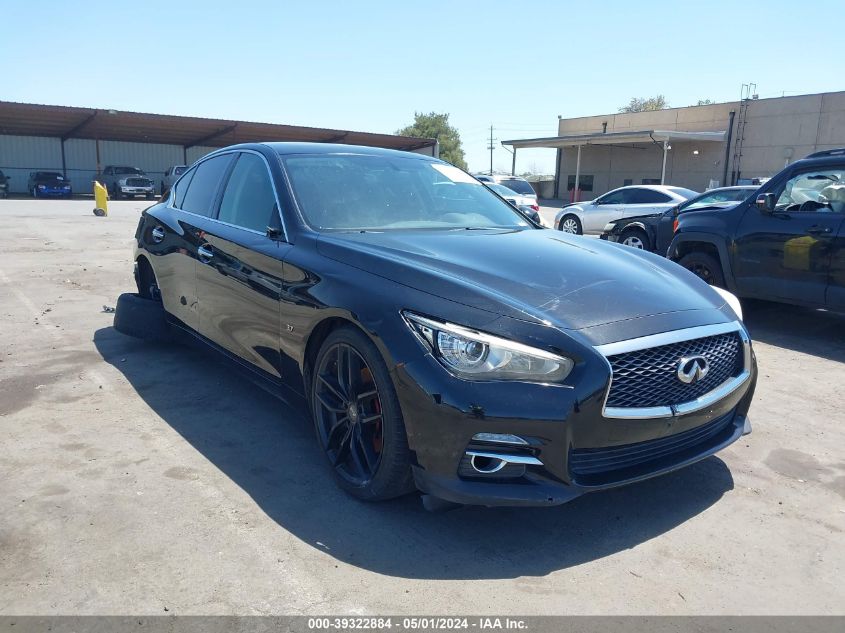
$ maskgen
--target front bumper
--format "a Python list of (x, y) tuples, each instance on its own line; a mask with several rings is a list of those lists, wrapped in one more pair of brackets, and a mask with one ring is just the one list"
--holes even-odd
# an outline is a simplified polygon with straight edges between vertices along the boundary
[[(414, 458), (413, 473), (417, 487), (423, 492), (454, 503), (489, 506), (544, 506), (562, 504), (588, 492), (624, 485), (676, 470), (714, 454), (751, 431), (747, 415), (756, 382), (756, 367), (752, 357), (749, 377), (738, 389), (706, 408), (688, 414), (656, 419), (616, 419), (603, 417), (602, 410), (609, 376), (599, 374), (601, 363), (584, 362), (577, 385), (541, 385), (511, 382), (469, 382), (452, 377), (428, 354), (423, 359), (398, 366), (393, 373)], [(538, 462), (515, 470), (508, 465), (509, 477), (481, 476), (469, 470), (466, 451), (531, 457)], [(479, 433), (513, 434), (526, 441), (524, 445), (502, 445), (473, 439)]]
[(72, 189), (68, 188), (58, 187), (47, 187), (41, 188), (37, 188), (37, 192), (39, 196), (72, 196)]
[(119, 189), (122, 194), (127, 195), (154, 195), (156, 189), (152, 186), (146, 187), (120, 186)]

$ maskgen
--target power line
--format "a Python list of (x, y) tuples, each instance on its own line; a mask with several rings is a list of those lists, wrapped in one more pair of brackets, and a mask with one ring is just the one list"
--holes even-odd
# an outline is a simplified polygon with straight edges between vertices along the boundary
[(493, 135), (494, 129), (493, 125), (491, 123), (490, 130), (490, 134), (488, 148), (490, 152), (490, 174), (493, 175), (493, 151), (495, 148), (495, 144), (494, 144), (497, 139), (494, 139)]

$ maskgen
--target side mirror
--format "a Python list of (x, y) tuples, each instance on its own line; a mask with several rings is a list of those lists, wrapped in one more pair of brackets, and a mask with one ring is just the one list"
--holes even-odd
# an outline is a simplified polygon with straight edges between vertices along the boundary
[(772, 213), (775, 209), (776, 200), (774, 193), (765, 193), (757, 196), (755, 204), (759, 210), (765, 213)]

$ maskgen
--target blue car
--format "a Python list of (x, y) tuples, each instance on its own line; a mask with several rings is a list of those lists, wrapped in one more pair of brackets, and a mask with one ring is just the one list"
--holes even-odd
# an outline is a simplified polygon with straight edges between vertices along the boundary
[(71, 182), (64, 177), (61, 173), (49, 171), (38, 171), (30, 173), (28, 183), (28, 189), (33, 198), (55, 196), (70, 198), (72, 195), (72, 189)]

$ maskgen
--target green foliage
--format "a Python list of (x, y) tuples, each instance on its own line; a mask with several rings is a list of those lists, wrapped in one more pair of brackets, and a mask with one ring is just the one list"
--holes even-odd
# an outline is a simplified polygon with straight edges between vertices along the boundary
[(712, 100), (708, 99), (699, 99), (697, 103), (695, 104), (698, 106), (715, 104), (716, 103)]
[(619, 108), (619, 113), (629, 113), (649, 111), (655, 111), (669, 108), (669, 104), (663, 94), (648, 98), (632, 98), (626, 106)]
[(435, 138), (439, 141), (440, 151), (440, 158), (466, 171), (467, 165), (461, 143), (459, 132), (449, 124), (449, 115), (445, 113), (441, 114), (431, 112), (427, 114), (415, 112), (413, 124), (399, 130), (395, 133), (400, 135), (430, 138)]

